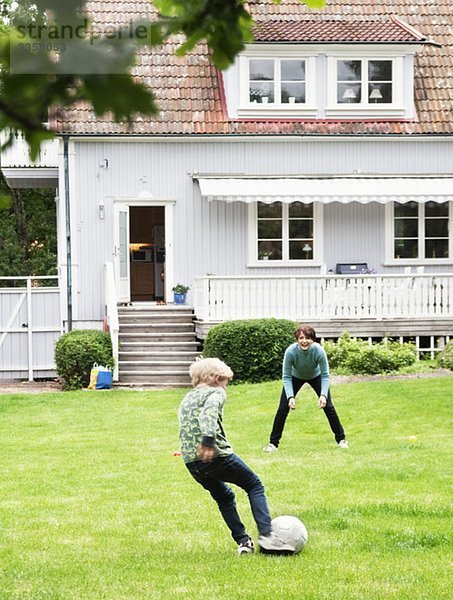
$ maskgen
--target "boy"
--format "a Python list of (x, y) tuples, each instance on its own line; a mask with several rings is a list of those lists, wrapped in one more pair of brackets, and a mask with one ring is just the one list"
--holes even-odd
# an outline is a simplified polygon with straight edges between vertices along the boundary
[(267, 500), (263, 486), (259, 478), (238, 456), (234, 454), (223, 429), (223, 409), (226, 399), (226, 387), (233, 374), (232, 370), (223, 362), (216, 358), (206, 358), (197, 361), (191, 365), (189, 372), (191, 377), (193, 388), (183, 399), (178, 412), (182, 456), (187, 468), (195, 480), (206, 489), (217, 503), (222, 516), (238, 546), (238, 555), (254, 553), (253, 541), (246, 531), (237, 511), (234, 491), (225, 482), (232, 483), (247, 491), (253, 515), (259, 531), (258, 543), (261, 549), (268, 552), (290, 552), (295, 550), (271, 531), (271, 520)]
[(307, 383), (312, 387), (318, 397), (318, 407), (323, 409), (339, 448), (348, 449), (348, 443), (345, 438), (345, 433), (332, 402), (330, 394), (330, 380), (328, 360), (325, 351), (320, 344), (316, 343), (316, 332), (310, 325), (302, 325), (294, 333), (296, 342), (288, 347), (285, 353), (283, 361), (283, 389), (281, 394), (279, 406), (276, 413), (269, 443), (262, 450), (266, 452), (273, 452), (277, 450), (289, 410), (296, 408), (295, 397), (302, 386)]

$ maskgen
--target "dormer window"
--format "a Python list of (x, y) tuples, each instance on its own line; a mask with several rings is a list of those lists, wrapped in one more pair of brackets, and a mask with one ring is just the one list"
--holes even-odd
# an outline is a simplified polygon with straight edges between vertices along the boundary
[(400, 54), (393, 48), (382, 48), (368, 46), (346, 50), (332, 49), (327, 59), (327, 94), (326, 117), (360, 118), (371, 117), (410, 117), (413, 113), (413, 102), (412, 89), (408, 84), (409, 78), (408, 74), (413, 68), (411, 48), (405, 50), (406, 54)]
[(250, 103), (269, 104), (303, 104), (306, 100), (306, 71), (305, 60), (269, 59), (251, 59), (249, 62), (249, 99)]
[(337, 103), (358, 104), (392, 104), (393, 76), (393, 64), (392, 60), (376, 60), (365, 59), (361, 60), (337, 60)]
[(247, 48), (247, 54), (239, 57), (239, 93), (237, 113), (241, 117), (312, 117), (316, 115), (317, 109), (316, 104), (315, 71), (316, 57), (309, 51), (296, 46), (276, 46), (260, 45)]

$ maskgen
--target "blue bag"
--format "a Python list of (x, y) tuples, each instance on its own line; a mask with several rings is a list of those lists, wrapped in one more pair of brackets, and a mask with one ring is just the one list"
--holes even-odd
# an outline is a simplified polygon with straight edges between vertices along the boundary
[(96, 385), (95, 389), (112, 389), (112, 372), (109, 368), (100, 366), (99, 365), (98, 370)]

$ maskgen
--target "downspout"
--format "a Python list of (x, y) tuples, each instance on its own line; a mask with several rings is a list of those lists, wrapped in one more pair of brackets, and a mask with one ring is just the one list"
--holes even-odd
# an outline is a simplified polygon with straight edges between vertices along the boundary
[(69, 159), (68, 152), (69, 136), (63, 134), (64, 154), (64, 168), (65, 190), (65, 209), (66, 231), (66, 246), (67, 280), (66, 284), (67, 302), (67, 330), (72, 331), (72, 279), (72, 265), (71, 242), (70, 211), (69, 171)]

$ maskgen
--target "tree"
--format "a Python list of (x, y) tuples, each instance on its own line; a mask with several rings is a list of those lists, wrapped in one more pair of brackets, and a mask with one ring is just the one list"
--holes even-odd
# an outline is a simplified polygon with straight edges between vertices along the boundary
[[(42, 140), (53, 136), (42, 123), (50, 106), (66, 107), (80, 100), (88, 100), (97, 115), (112, 112), (115, 120), (130, 120), (134, 113), (156, 114), (157, 108), (152, 91), (141, 83), (134, 80), (130, 73), (138, 48), (142, 45), (158, 46), (170, 36), (182, 33), (185, 40), (176, 52), (183, 54), (201, 41), (206, 40), (216, 67), (225, 68), (253, 37), (252, 30), (254, 23), (246, 8), (246, 0), (153, 0), (158, 15), (152, 22), (143, 20), (117, 31), (110, 30), (101, 35), (83, 14), (84, 0), (21, 0), (20, 4), (7, 0), (0, 3), (4, 23), (0, 43), (0, 130), (10, 129), (22, 131), (31, 148), (32, 157), (36, 155)], [(299, 0), (313, 8), (323, 7), (326, 0)], [(64, 49), (62, 42), (65, 32), (71, 38)], [(87, 65), (93, 70), (86, 73)]]

